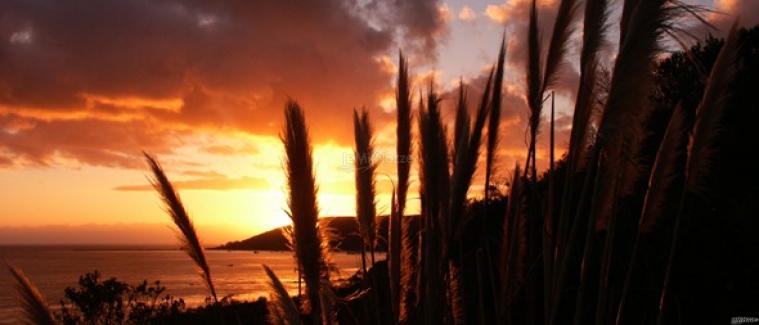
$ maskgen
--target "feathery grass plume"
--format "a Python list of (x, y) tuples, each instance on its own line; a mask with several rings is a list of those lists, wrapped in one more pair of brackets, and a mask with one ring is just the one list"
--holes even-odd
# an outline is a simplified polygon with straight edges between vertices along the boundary
[(340, 299), (332, 290), (331, 285), (329, 281), (322, 279), (320, 287), (320, 293), (321, 305), (324, 311), (322, 314), (321, 325), (331, 325), (338, 324), (336, 315), (334, 312), (336, 306)]
[(443, 280), (447, 273), (447, 261), (443, 261), (444, 241), (449, 236), (447, 207), (449, 196), (449, 167), (446, 132), (439, 109), (440, 100), (431, 85), (428, 95), (426, 109), (422, 108), (419, 113), (419, 133), (421, 142), (420, 153), (420, 171), (423, 221), (421, 243), (422, 248), (421, 265), (418, 278), (420, 293), (419, 306), (423, 322), (429, 324), (438, 324), (442, 322), (447, 300), (444, 290), (445, 286)]
[(401, 229), (401, 222), (395, 190), (395, 185), (391, 194), (391, 211), (388, 223), (388, 247), (387, 258), (389, 283), (391, 298), (391, 306), (393, 314), (393, 321), (397, 323), (399, 319), (401, 290), (401, 242), (402, 238)]
[(448, 203), (448, 227), (451, 231), (446, 239), (446, 249), (451, 249), (450, 245), (458, 236), (455, 232), (460, 231), (461, 220), (466, 206), (466, 196), (472, 181), (479, 156), (483, 130), (489, 111), (488, 102), (492, 88), (491, 84), (494, 69), (491, 69), (475, 118), (473, 126), (466, 107), (462, 84), (460, 92), (459, 102), (456, 115), (456, 131), (455, 144), (453, 170), (451, 181), (450, 199)]
[(434, 89), (430, 88), (427, 100), (426, 110), (419, 112), (419, 124), (421, 145), (420, 149), (421, 167), (420, 173), (422, 189), (426, 202), (425, 207), (429, 225), (432, 226), (444, 236), (448, 234), (446, 212), (449, 195), (449, 166), (446, 131), (439, 108), (440, 99)]
[[(294, 251), (296, 246), (295, 245), (295, 239), (293, 233), (293, 229), (292, 225), (287, 225), (280, 228), (281, 233), (284, 238), (286, 247), (291, 250)], [(289, 214), (289, 213), (286, 212), (290, 218), (292, 218)]]
[(597, 146), (599, 150), (604, 150), (609, 161), (604, 162), (599, 170), (602, 174), (599, 193), (603, 196), (597, 200), (599, 205), (596, 229), (606, 229), (612, 214), (611, 208), (618, 195), (610, 186), (613, 179), (617, 179), (617, 173), (622, 172), (620, 188), (625, 193), (629, 192), (637, 165), (632, 159), (632, 153), (643, 132), (641, 132), (641, 108), (647, 108), (648, 95), (653, 83), (652, 72), (656, 54), (660, 52), (659, 40), (674, 12), (672, 0), (653, 0), (649, 1), (641, 1), (633, 12), (629, 22), (629, 36), (621, 46), (616, 60), (610, 88), (598, 133)]
[[(595, 103), (599, 58), (599, 54), (606, 42), (606, 36), (608, 28), (608, 0), (587, 0), (585, 6), (582, 38), (583, 42), (580, 58), (580, 70), (581, 74), (577, 92), (567, 157), (566, 173), (558, 219), (558, 225), (555, 242), (554, 257), (556, 265), (554, 272), (553, 292), (562, 292), (568, 268), (574, 266), (577, 255), (580, 237), (577, 232), (580, 228), (579, 220), (570, 221), (570, 217), (576, 207), (574, 206), (576, 193), (572, 190), (577, 179), (574, 173), (583, 168), (583, 152), (588, 145), (591, 114)], [(558, 313), (560, 294), (556, 293), (553, 298), (552, 306), (552, 314)], [(571, 255), (565, 258), (566, 253)]]
[(577, 92), (569, 143), (567, 163), (567, 175), (562, 196), (562, 207), (560, 211), (557, 241), (556, 257), (559, 261), (562, 256), (562, 250), (567, 246), (566, 239), (569, 228), (569, 212), (574, 210), (571, 204), (574, 200), (570, 185), (575, 181), (574, 173), (582, 167), (582, 152), (586, 149), (589, 136), (587, 133), (590, 125), (590, 118), (594, 107), (599, 60), (598, 55), (606, 42), (608, 11), (608, 0), (588, 0), (586, 3), (583, 36), (583, 47), (581, 51), (580, 66), (581, 76)]
[[(374, 156), (374, 148), (372, 130), (367, 110), (363, 109), (361, 111), (354, 109), (353, 115), (355, 147), (354, 151), (356, 198), (356, 216), (358, 223), (359, 233), (362, 241), (361, 250), (361, 256), (364, 285), (368, 287), (376, 286), (376, 278), (372, 277), (372, 283), (368, 283), (367, 254), (371, 256), (370, 264), (375, 265), (376, 219), (376, 207), (375, 172), (377, 165), (373, 160)], [(325, 324), (332, 321), (332, 317), (326, 313), (322, 315)], [(376, 290), (372, 290), (373, 297), (377, 298)]]
[(729, 86), (733, 79), (735, 72), (733, 66), (736, 60), (739, 47), (737, 39), (737, 18), (732, 26), (712, 69), (708, 79), (702, 99), (697, 110), (696, 120), (691, 140), (688, 147), (689, 157), (687, 164), (687, 188), (690, 192), (702, 195), (707, 194), (709, 175), (713, 172), (712, 167), (716, 158), (716, 142), (722, 132), (722, 118), (730, 92)]
[(416, 243), (418, 239), (417, 233), (411, 231), (411, 218), (404, 218), (405, 207), (409, 182), (410, 167), (412, 162), (411, 157), (411, 94), (407, 62), (402, 53), (399, 53), (399, 63), (396, 96), (397, 121), (396, 130), (396, 154), (398, 183), (397, 188), (397, 214), (400, 221), (398, 232), (401, 236), (400, 263), (401, 272), (400, 279), (401, 284), (398, 311), (398, 321), (402, 323), (411, 320), (415, 311), (416, 300), (415, 287), (416, 283), (417, 255)]
[[(616, 320), (617, 324), (631, 323), (643, 321), (638, 315), (643, 314), (643, 310), (637, 309), (640, 304), (655, 305), (637, 299), (631, 292), (637, 288), (650, 286), (637, 282), (642, 280), (640, 273), (645, 265), (645, 259), (649, 249), (654, 249), (651, 242), (654, 231), (663, 227), (662, 223), (669, 223), (676, 212), (676, 202), (672, 202), (672, 197), (678, 197), (682, 191), (684, 180), (684, 170), (687, 157), (687, 145), (692, 123), (690, 116), (681, 105), (678, 105), (671, 117), (658, 151), (649, 180), (649, 185), (645, 197), (633, 250), (617, 311)], [(658, 231), (665, 237), (669, 237), (669, 233)]]
[(609, 8), (609, 0), (587, 0), (586, 5), (583, 24), (584, 28), (582, 37), (583, 45), (580, 56), (580, 69), (581, 75), (578, 87), (572, 124), (570, 143), (570, 161), (572, 165), (570, 172), (574, 172), (582, 163), (580, 159), (582, 151), (588, 146), (587, 142), (589, 137), (590, 120), (594, 105), (597, 101), (597, 86), (599, 71), (599, 54), (607, 43)]
[(718, 141), (722, 133), (723, 116), (730, 94), (730, 86), (734, 78), (735, 72), (733, 66), (735, 62), (739, 48), (737, 37), (738, 20), (736, 19), (715, 61), (706, 84), (702, 99), (697, 109), (694, 129), (688, 146), (688, 158), (686, 163), (685, 190), (682, 195), (679, 210), (676, 216), (674, 231), (659, 304), (659, 314), (656, 322), (661, 325), (668, 321), (671, 306), (671, 279), (678, 249), (682, 223), (689, 213), (688, 209), (689, 201), (693, 196), (706, 197), (709, 193), (709, 183), (712, 179), (714, 162), (718, 155)]
[(562, 0), (559, 6), (549, 47), (547, 53), (543, 79), (543, 84), (541, 90), (541, 95), (549, 88), (553, 87), (557, 79), (557, 74), (564, 62), (569, 39), (574, 32), (573, 23), (576, 19), (579, 6), (579, 0)]
[(354, 122), (355, 156), (355, 162), (356, 210), (356, 216), (358, 220), (360, 234), (363, 242), (362, 249), (362, 263), (364, 275), (367, 271), (366, 264), (366, 250), (368, 249), (371, 253), (371, 263), (374, 264), (374, 255), (376, 212), (376, 207), (375, 172), (377, 165), (373, 160), (374, 150), (372, 128), (369, 119), (368, 112), (365, 110), (360, 111), (354, 110), (353, 118)]
[[(538, 21), (538, 16), (536, 0), (532, 0), (530, 6), (527, 41), (527, 58), (526, 72), (527, 92), (526, 96), (529, 110), (528, 122), (529, 130), (529, 142), (524, 174), (526, 178), (530, 178), (537, 183), (536, 152), (537, 138), (540, 124), (543, 100), (543, 76), (541, 39)], [(536, 223), (540, 214), (535, 204), (526, 204), (537, 200), (537, 195), (533, 195), (525, 203), (530, 211), (520, 211), (515, 217), (513, 230), (524, 236), (519, 238), (520, 243), (518, 252), (519, 256), (510, 252), (511, 258), (518, 260), (518, 266), (523, 261), (534, 256), (533, 241), (529, 233), (536, 230), (528, 225)], [(530, 309), (527, 313), (529, 323), (534, 313), (533, 307), (537, 307), (538, 304), (532, 293), (538, 291), (531, 285), (527, 290), (531, 296), (527, 304)], [(512, 288), (507, 301), (513, 298), (516, 291), (515, 287), (521, 286), (522, 279), (511, 278), (505, 281), (513, 281)], [(520, 272), (511, 272), (510, 277), (513, 274), (522, 275), (521, 269)], [(524, 216), (522, 212), (529, 213), (530, 217)], [(515, 250), (514, 245), (510, 249)], [(513, 308), (507, 304), (507, 308)]]
[[(540, 43), (540, 33), (538, 23), (536, 0), (531, 0), (530, 15), (528, 30), (528, 57), (526, 71), (528, 105), (530, 110), (529, 119), (530, 136), (527, 161), (525, 165), (525, 176), (532, 170), (533, 178), (536, 178), (535, 157), (536, 141), (542, 107), (542, 79), (541, 66), (540, 62), (542, 57)], [(534, 168), (530, 168), (531, 161)]]
[[(653, 84), (653, 70), (656, 56), (661, 50), (659, 42), (669, 23), (676, 13), (674, 1), (669, 0), (640, 1), (633, 12), (628, 24), (629, 29), (617, 57), (605, 108), (601, 120), (596, 147), (603, 152), (598, 171), (600, 177), (595, 185), (592, 210), (595, 215), (596, 231), (606, 231), (599, 268), (598, 296), (595, 311), (595, 321), (605, 323), (610, 316), (612, 296), (610, 288), (622, 274), (623, 270), (614, 266), (620, 264), (619, 258), (613, 253), (628, 243), (617, 241), (618, 225), (624, 223), (619, 221), (619, 198), (627, 195), (633, 191), (633, 186), (642, 175), (641, 170), (644, 165), (633, 158), (644, 134), (642, 127), (642, 117), (646, 112), (641, 109), (651, 109), (648, 100)], [(579, 306), (576, 312), (581, 313), (584, 306)], [(587, 303), (587, 298), (579, 300)]]
[(317, 220), (319, 211), (317, 201), (317, 189), (313, 172), (312, 149), (303, 111), (297, 102), (290, 100), (286, 103), (285, 112), (285, 127), (281, 136), (285, 149), (285, 169), (288, 185), (288, 198), (289, 214), (293, 223), (293, 235), (295, 239), (295, 256), (300, 267), (306, 287), (306, 295), (310, 310), (311, 318), (316, 322), (320, 321), (322, 312), (320, 304), (320, 287), (322, 279), (328, 279), (328, 268), (325, 264), (322, 248), (322, 239), (317, 224)]
[[(554, 271), (552, 289), (554, 293), (551, 305), (551, 322), (555, 321), (559, 306), (569, 267), (573, 267), (576, 257), (578, 242), (582, 237), (579, 233), (582, 228), (579, 223), (580, 218), (570, 223), (570, 213), (576, 208), (573, 206), (575, 193), (571, 189), (570, 185), (575, 183), (575, 171), (582, 166), (582, 152), (587, 146), (589, 135), (590, 118), (596, 103), (596, 87), (598, 71), (598, 54), (605, 43), (608, 15), (608, 0), (587, 0), (585, 8), (583, 38), (583, 46), (580, 59), (580, 66), (581, 76), (575, 104), (567, 162), (567, 174), (563, 191), (557, 231), (555, 238), (554, 263), (558, 263)], [(576, 4), (567, 4), (563, 9), (574, 13)], [(566, 257), (565, 250), (568, 250), (570, 256)], [(557, 18), (557, 20), (570, 21), (563, 18)], [(554, 38), (558, 37), (555, 29)]]
[(335, 219), (324, 218), (322, 219), (317, 219), (317, 227), (318, 233), (321, 239), (321, 244), (322, 262), (324, 266), (324, 270), (326, 273), (325, 278), (329, 278), (333, 274), (339, 274), (339, 269), (332, 259), (332, 247), (330, 243), (336, 243), (341, 242), (342, 238), (337, 229), (331, 224)]
[(301, 324), (300, 314), (295, 304), (282, 283), (276, 275), (266, 264), (261, 265), (268, 277), (267, 285), (269, 293), (269, 298), (267, 301), (268, 315), (270, 323), (278, 325), (296, 325)]
[(687, 157), (687, 145), (693, 121), (683, 107), (679, 104), (673, 113), (659, 148), (650, 177), (648, 189), (645, 196), (642, 212), (639, 222), (639, 232), (645, 234), (651, 233), (657, 225), (660, 218), (665, 218), (668, 214), (671, 198), (680, 193), (684, 176), (684, 170)]
[(645, 133), (642, 129), (641, 110), (649, 107), (648, 98), (653, 82), (652, 74), (655, 57), (660, 51), (660, 36), (673, 30), (672, 21), (687, 11), (677, 1), (665, 0), (639, 1), (628, 22), (628, 30), (620, 49), (615, 66), (610, 89), (601, 121), (596, 148), (604, 152), (598, 172), (601, 176), (596, 184), (597, 190), (593, 200), (596, 226), (596, 230), (607, 232), (603, 248), (603, 258), (600, 262), (600, 277), (596, 313), (596, 321), (605, 322), (610, 319), (613, 309), (610, 305), (616, 299), (610, 291), (612, 286), (624, 281), (625, 269), (615, 266), (620, 264), (620, 259), (627, 261), (627, 256), (611, 253), (620, 249), (629, 249), (627, 242), (615, 240), (619, 225), (630, 224), (630, 220), (619, 221), (623, 214), (627, 218), (634, 217), (622, 213), (622, 208), (619, 198), (628, 196), (634, 191), (634, 187), (647, 171), (647, 166), (634, 158)]
[(622, 13), (620, 20), (620, 24), (619, 28), (620, 32), (619, 39), (619, 43), (620, 45), (624, 43), (627, 33), (628, 33), (630, 20), (638, 4), (642, 0), (624, 0), (623, 4)]
[[(450, 295), (452, 307), (452, 313), (455, 323), (464, 323), (467, 319), (466, 310), (462, 305), (466, 295), (464, 291), (468, 289), (463, 285), (463, 258), (461, 238), (462, 221), (466, 205), (466, 198), (476, 167), (482, 138), (482, 134), (488, 114), (488, 101), (490, 97), (491, 84), (493, 73), (492, 68), (475, 119), (473, 126), (466, 106), (466, 95), (463, 89), (463, 84), (460, 84), (459, 98), (456, 113), (453, 158), (453, 172), (447, 209), (448, 213), (446, 229), (451, 229), (443, 243), (444, 257), (450, 260), (450, 269), (449, 280), (452, 289)], [(460, 254), (455, 258), (456, 251)], [(458, 250), (453, 249), (458, 246)]]
[[(573, 23), (577, 16), (579, 5), (577, 0), (561, 0), (559, 6), (550, 43), (548, 49), (540, 87), (536, 94), (529, 94), (533, 101), (531, 109), (535, 111), (535, 116), (531, 116), (531, 143), (533, 159), (532, 172), (533, 179), (537, 182), (536, 170), (535, 143), (540, 121), (540, 115), (544, 93), (555, 85), (558, 73), (565, 60), (568, 41), (574, 31)], [(544, 305), (544, 312), (547, 319), (549, 311), (549, 298), (552, 282), (554, 252), (555, 248), (551, 242), (553, 234), (547, 232), (552, 230), (553, 209), (549, 209), (549, 214), (545, 214), (542, 228), (543, 246)], [(533, 33), (531, 25), (529, 38), (540, 33)], [(538, 46), (538, 58), (529, 58), (540, 60), (540, 51)], [(536, 24), (538, 17), (534, 17)], [(531, 12), (531, 24), (533, 16)], [(531, 39), (530, 42), (538, 42)], [(532, 82), (529, 76), (528, 81)]]
[[(280, 232), (284, 238), (286, 247), (291, 251), (295, 252), (295, 239), (293, 233), (293, 225), (287, 225), (280, 228)], [(296, 266), (296, 270), (298, 285), (298, 296), (302, 296), (302, 278), (300, 265), (296, 263), (297, 267)], [(292, 217), (286, 212), (291, 219)]]
[[(600, 192), (603, 196), (598, 202), (601, 206), (597, 229), (606, 229), (612, 212), (609, 210), (619, 195), (624, 196), (634, 191), (633, 187), (637, 180), (646, 176), (645, 166), (637, 161), (633, 155), (638, 149), (645, 133), (641, 128), (641, 117), (645, 115), (640, 113), (640, 107), (648, 108), (648, 98), (653, 82), (653, 66), (656, 60), (656, 55), (661, 52), (660, 40), (663, 35), (673, 35), (682, 29), (677, 26), (678, 19), (685, 15), (692, 15), (699, 19), (704, 20), (699, 15), (702, 9), (674, 0), (657, 0), (653, 1), (638, 1), (634, 9), (630, 9), (630, 17), (627, 23), (628, 30), (625, 40), (620, 46), (620, 50), (612, 77), (611, 84), (600, 126), (598, 138), (603, 145), (597, 146), (602, 150), (608, 151), (607, 157), (612, 158), (602, 166), (603, 177), (601, 185), (608, 187)], [(608, 173), (621, 173), (620, 193), (608, 190), (609, 180), (614, 177)]]
[[(652, 160), (656, 157), (647, 157), (641, 160), (639, 152), (642, 144), (646, 138), (647, 130), (643, 129), (644, 124), (639, 122), (626, 129), (632, 133), (624, 135), (622, 143), (613, 147), (621, 149), (621, 155), (612, 155), (625, 167), (620, 169), (622, 182), (620, 184), (621, 196), (628, 196), (635, 191), (634, 185), (649, 179), (651, 164), (640, 162)], [(695, 18), (709, 26), (708, 22), (701, 15), (708, 10), (700, 6), (687, 4), (678, 0), (666, 0), (659, 11), (661, 19), (658, 23), (654, 21), (653, 26), (658, 24), (657, 31), (659, 38), (666, 36), (682, 44), (677, 34), (688, 34), (687, 29), (680, 27), (682, 18), (686, 16)], [(661, 40), (657, 39), (652, 43), (656, 46), (651, 61), (653, 66), (658, 61), (655, 56), (662, 52), (659, 44)], [(640, 4), (633, 15), (638, 15), (640, 10), (645, 13), (650, 3)], [(632, 28), (638, 28), (640, 20), (634, 16), (630, 23)], [(652, 77), (653, 73), (649, 73), (647, 89), (651, 92)], [(643, 103), (647, 105), (650, 98), (646, 97)], [(630, 35), (635, 36), (636, 32), (631, 31)], [(632, 37), (629, 42), (637, 42)], [(647, 114), (637, 114), (641, 117)], [(645, 21), (643, 25), (649, 24)], [(625, 123), (630, 121), (621, 121)]]
[(396, 96), (397, 122), (396, 131), (396, 144), (398, 183), (398, 200), (399, 214), (402, 218), (404, 214), (409, 184), (409, 176), (411, 164), (411, 94), (407, 62), (402, 53), (399, 53), (399, 63)]
[[(421, 271), (424, 266), (422, 262), (424, 254), (424, 244), (423, 239), (425, 223), (426, 223), (425, 210), (427, 200), (423, 188), (423, 183), (420, 192), (420, 202), (421, 210), (419, 222), (414, 223), (412, 218), (402, 218), (402, 242), (401, 291), (401, 306), (399, 318), (399, 323), (404, 324), (415, 324), (420, 322), (420, 300), (423, 293), (421, 289), (423, 285), (424, 279), (420, 277)], [(422, 115), (424, 111), (424, 99), (420, 92), (418, 103), (418, 116)], [(421, 130), (421, 124), (417, 127)], [(419, 141), (422, 141), (421, 134)], [(402, 192), (399, 188), (398, 193)], [(420, 169), (424, 166), (420, 165)]]
[[(418, 295), (417, 287), (418, 279), (418, 271), (420, 266), (419, 259), (420, 239), (419, 224), (412, 221), (415, 219), (408, 217), (404, 218), (400, 218), (400, 208), (398, 208), (399, 219), (401, 220), (401, 266), (400, 277), (401, 282), (400, 295), (400, 304), (398, 320), (399, 324), (415, 324), (416, 320)], [(417, 227), (412, 227), (412, 225), (417, 225)]]
[(489, 117), (486, 160), (485, 181), (485, 193), (484, 191), (485, 202), (489, 197), (490, 182), (493, 169), (493, 162), (498, 143), (499, 128), (501, 116), (502, 93), (505, 56), (505, 38), (503, 38), (499, 52), (496, 69), (491, 106), (489, 110)]
[(26, 324), (47, 325), (51, 325), (59, 323), (55, 319), (47, 304), (46, 299), (38, 289), (21, 270), (11, 265), (6, 265), (9, 271), (16, 282), (15, 285), (18, 296), (18, 301), (22, 308), (24, 317), (21, 321)]
[(424, 96), (420, 89), (419, 96), (417, 114), (418, 120), (417, 124), (419, 141), (418, 139), (419, 171), (417, 174), (420, 180), (419, 192), (420, 204), (420, 214), (421, 220), (418, 229), (418, 244), (415, 273), (416, 277), (415, 291), (416, 297), (415, 313), (414, 318), (410, 323), (424, 323), (423, 313), (424, 313), (423, 303), (425, 296), (426, 277), (423, 276), (426, 268), (428, 268), (426, 259), (428, 258), (427, 246), (428, 238), (428, 224), (430, 219), (428, 205), (430, 201), (429, 195), (425, 192), (424, 188), (425, 184), (422, 180), (424, 175), (424, 160), (420, 158), (423, 156), (424, 144), (426, 137), (426, 133), (422, 133), (422, 128), (427, 126), (421, 123), (422, 117), (426, 115)]
[(453, 149), (451, 155), (454, 159), (454, 169), (456, 164), (456, 157), (465, 151), (465, 147), (468, 141), (468, 136), (470, 120), (467, 110), (467, 94), (464, 88), (463, 82), (460, 78), (459, 83), (458, 99), (456, 107), (456, 113), (454, 123), (454, 132)]
[(204, 250), (192, 221), (185, 209), (178, 194), (164, 172), (162, 167), (156, 159), (145, 152), (144, 155), (153, 175), (150, 182), (161, 197), (166, 207), (167, 211), (178, 230), (178, 238), (181, 244), (181, 247), (195, 263), (200, 270), (200, 274), (205, 284), (209, 290), (215, 302), (219, 303), (213, 283), (209, 265), (206, 258)]

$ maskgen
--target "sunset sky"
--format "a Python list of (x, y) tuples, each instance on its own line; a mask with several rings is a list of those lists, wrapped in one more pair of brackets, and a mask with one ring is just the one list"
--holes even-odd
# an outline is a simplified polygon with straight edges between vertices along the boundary
[[(140, 152), (155, 154), (168, 172), (207, 244), (235, 240), (287, 223), (282, 148), (278, 135), (283, 123), (283, 106), (288, 97), (298, 100), (304, 107), (315, 147), (315, 159), (321, 215), (350, 215), (354, 213), (351, 110), (365, 105), (375, 124), (379, 155), (387, 158), (378, 172), (379, 212), (387, 213), (390, 177), (394, 177), (394, 116), (393, 85), (399, 48), (409, 55), (417, 91), (432, 78), (445, 96), (461, 77), (468, 84), (472, 103), (478, 99), (488, 66), (494, 62), (504, 31), (508, 47), (504, 111), (496, 178), (503, 181), (516, 162), (524, 164), (526, 105), (522, 95), (524, 50), (522, 46), (529, 1), (338, 0), (108, 1), (6, 0), (0, 4), (0, 243), (173, 243), (168, 218), (146, 178), (147, 170)], [(565, 68), (557, 92), (557, 142), (561, 152), (568, 141), (569, 110), (578, 75), (573, 63)], [(699, 2), (728, 14), (741, 13), (744, 25), (759, 22), (759, 0), (703, 0)], [(548, 36), (558, 0), (539, 1), (543, 37)], [(728, 15), (709, 14), (716, 27), (724, 27)], [(546, 164), (545, 138), (540, 138), (539, 167)], [(471, 194), (482, 193), (482, 180), (475, 182)], [(419, 209), (414, 195), (409, 202), (411, 213)], [(615, 46), (612, 38), (607, 57), (612, 61)], [(443, 109), (451, 110), (451, 96), (446, 96)], [(569, 52), (575, 55), (580, 47), (576, 39)]]

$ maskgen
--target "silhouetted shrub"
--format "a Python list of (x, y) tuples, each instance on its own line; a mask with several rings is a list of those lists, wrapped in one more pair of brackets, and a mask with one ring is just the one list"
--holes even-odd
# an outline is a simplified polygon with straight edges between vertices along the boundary
[(179, 314), (185, 310), (185, 302), (165, 293), (166, 288), (157, 281), (150, 284), (145, 280), (135, 286), (119, 281), (114, 277), (101, 282), (101, 275), (97, 270), (80, 276), (77, 288), (69, 287), (65, 289), (65, 297), (61, 302), (61, 310), (55, 315), (63, 324), (142, 324), (159, 317), (168, 317)]

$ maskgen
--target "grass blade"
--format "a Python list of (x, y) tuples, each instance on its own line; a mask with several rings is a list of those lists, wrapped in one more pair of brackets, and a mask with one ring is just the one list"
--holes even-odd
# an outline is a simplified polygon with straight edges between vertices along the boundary
[(283, 325), (296, 325), (301, 324), (299, 311), (282, 283), (273, 271), (266, 265), (261, 265), (270, 280), (267, 283), (269, 294), (269, 298), (267, 302), (267, 307), (269, 311), (269, 320), (272, 324)]
[(400, 214), (398, 210), (398, 205), (395, 192), (395, 187), (391, 195), (391, 213), (389, 218), (388, 233), (388, 250), (387, 254), (388, 266), (388, 272), (391, 296), (391, 306), (393, 314), (393, 321), (398, 322), (400, 313), (401, 293), (401, 262), (402, 234)]
[(541, 90), (541, 97), (546, 90), (554, 86), (557, 79), (557, 74), (564, 61), (566, 55), (568, 42), (574, 30), (572, 25), (577, 16), (579, 5), (579, 1), (575, 0), (562, 0), (559, 6), (550, 44), (547, 53), (543, 80), (543, 84)]
[(28, 324), (47, 325), (57, 324), (58, 323), (55, 319), (47, 304), (46, 299), (38, 289), (23, 272), (23, 271), (13, 266), (7, 265), (8, 269), (15, 281), (15, 285), (18, 296), (18, 301), (22, 308), (24, 318), (21, 320)]
[(409, 185), (409, 176), (411, 164), (411, 93), (407, 62), (402, 53), (399, 56), (399, 66), (396, 95), (397, 119), (396, 135), (397, 139), (396, 147), (397, 161), (398, 185), (397, 185), (399, 213), (401, 217), (404, 215), (407, 198), (407, 193)]
[(459, 84), (458, 101), (456, 107), (456, 113), (454, 123), (454, 131), (453, 148), (451, 156), (454, 157), (454, 169), (457, 162), (456, 158), (460, 155), (465, 155), (466, 149), (469, 139), (470, 118), (467, 109), (467, 94), (464, 88), (463, 81), (460, 79)]
[(659, 305), (658, 325), (664, 324), (668, 321), (671, 305), (671, 283), (676, 262), (678, 248), (683, 219), (687, 217), (690, 194), (696, 194), (702, 197), (708, 194), (708, 184), (713, 172), (713, 165), (718, 156), (717, 152), (718, 140), (721, 134), (723, 117), (730, 91), (730, 85), (734, 75), (733, 65), (738, 54), (737, 34), (736, 30), (738, 22), (736, 19), (715, 62), (707, 81), (702, 99), (697, 109), (696, 121), (688, 150), (688, 158), (686, 166), (686, 186), (676, 218), (674, 232)]
[(181, 244), (182, 249), (186, 252), (200, 270), (200, 274), (205, 284), (209, 290), (214, 301), (218, 303), (218, 299), (211, 275), (210, 268), (207, 261), (204, 250), (196, 231), (193, 223), (185, 209), (178, 194), (164, 172), (162, 167), (156, 159), (148, 154), (144, 153), (146, 159), (153, 174), (151, 181), (152, 185), (161, 196), (167, 211), (178, 230), (178, 238)]
[[(676, 214), (676, 204), (672, 198), (679, 196), (683, 189), (685, 164), (687, 157), (687, 144), (692, 122), (682, 106), (678, 105), (670, 120), (656, 157), (650, 177), (648, 189), (645, 196), (637, 233), (616, 316), (616, 324), (634, 323), (643, 321), (640, 315), (656, 307), (655, 301), (647, 302), (640, 299), (632, 292), (638, 288), (651, 288), (650, 281), (642, 277), (642, 273), (647, 266), (652, 253), (655, 237), (667, 237), (671, 236), (672, 217)], [(639, 307), (646, 304), (648, 308)], [(652, 284), (658, 286), (661, 282)]]
[(542, 108), (542, 78), (540, 61), (542, 57), (540, 43), (540, 31), (538, 25), (538, 21), (536, 0), (531, 0), (530, 15), (528, 30), (528, 55), (526, 75), (527, 85), (527, 98), (530, 111), (529, 116), (529, 120), (530, 136), (527, 161), (525, 165), (525, 175), (529, 175), (532, 170), (532, 177), (536, 179), (535, 156), (537, 134), (539, 127)]
[[(556, 236), (555, 261), (559, 261), (558, 269), (554, 273), (554, 286), (558, 285), (559, 277), (564, 275), (569, 264), (563, 263), (565, 250), (571, 250), (573, 255), (576, 251), (575, 238), (570, 238), (570, 218), (572, 211), (575, 211), (575, 192), (571, 190), (577, 181), (576, 173), (583, 168), (583, 153), (588, 146), (590, 117), (594, 107), (598, 69), (598, 56), (606, 38), (608, 15), (608, 0), (587, 0), (584, 19), (583, 42), (580, 66), (581, 75), (576, 97), (568, 150), (566, 173), (558, 219), (558, 227)], [(554, 301), (554, 305), (559, 303)]]
[(464, 323), (469, 319), (466, 308), (462, 306), (466, 302), (467, 290), (471, 289), (464, 286), (463, 251), (462, 233), (464, 212), (467, 204), (467, 196), (477, 164), (483, 131), (488, 114), (488, 102), (493, 71), (491, 70), (481, 103), (475, 117), (474, 125), (472, 125), (466, 106), (465, 94), (461, 84), (456, 116), (456, 126), (453, 155), (454, 164), (447, 209), (448, 213), (447, 227), (450, 231), (444, 243), (444, 258), (449, 259), (449, 267), (451, 271), (449, 275), (452, 315), (456, 323)]
[(620, 29), (619, 42), (620, 45), (624, 43), (628, 32), (630, 27), (630, 20), (638, 4), (642, 0), (624, 0), (622, 11), (622, 14), (620, 18), (620, 24), (619, 31)]
[(371, 253), (371, 263), (374, 264), (374, 249), (376, 233), (376, 207), (375, 172), (377, 165), (373, 160), (374, 154), (374, 149), (372, 129), (369, 119), (368, 112), (365, 110), (360, 111), (354, 110), (354, 128), (355, 148), (354, 152), (355, 158), (356, 214), (359, 226), (359, 232), (363, 241), (362, 252), (363, 270), (366, 275), (365, 249), (368, 249)]
[(419, 271), (419, 287), (421, 296), (419, 308), (424, 322), (428, 324), (437, 324), (442, 323), (447, 300), (445, 296), (443, 279), (447, 274), (447, 261), (444, 262), (445, 238), (449, 238), (450, 234), (447, 206), (449, 201), (449, 165), (446, 132), (439, 109), (440, 100), (431, 86), (427, 98), (426, 108), (419, 111), (419, 131), (421, 143), (420, 152), (420, 171), (423, 225), (421, 244), (422, 248), (421, 267)]
[[(486, 161), (485, 180), (485, 202), (489, 197), (490, 182), (493, 169), (494, 158), (498, 143), (499, 128), (501, 116), (502, 96), (503, 80), (505, 56), (505, 39), (503, 39), (501, 45), (496, 66), (494, 83), (493, 84), (493, 92), (488, 120), (489, 124), (488, 129)], [(488, 85), (485, 92), (487, 93), (487, 88), (490, 84), (490, 78), (492, 78), (492, 70), (491, 75), (488, 79)]]
[(401, 269), (400, 280), (401, 284), (399, 300), (401, 304), (398, 309), (398, 322), (403, 323), (414, 322), (416, 311), (417, 295), (416, 291), (418, 260), (418, 232), (412, 230), (412, 218), (404, 218), (409, 182), (410, 167), (412, 163), (411, 154), (411, 97), (410, 80), (408, 72), (408, 64), (402, 53), (399, 53), (399, 63), (396, 96), (397, 119), (396, 132), (396, 152), (398, 185), (397, 186), (397, 211), (400, 222), (399, 233), (401, 237)]

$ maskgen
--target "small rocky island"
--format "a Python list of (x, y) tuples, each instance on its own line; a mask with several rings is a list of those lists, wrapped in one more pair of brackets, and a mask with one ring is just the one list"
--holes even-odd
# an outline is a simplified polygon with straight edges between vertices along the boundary
[[(361, 240), (358, 234), (358, 226), (355, 217), (327, 217), (319, 220), (324, 224), (331, 228), (332, 232), (335, 236), (330, 242), (332, 249), (338, 251), (356, 253), (360, 252), (361, 248)], [(265, 251), (280, 251), (289, 250), (283, 231), (283, 227), (279, 227), (240, 241), (229, 242), (213, 249), (224, 250), (242, 250)], [(385, 240), (387, 232), (387, 217), (384, 216), (377, 219), (378, 225), (377, 229), (378, 233), (376, 247), (377, 250), (384, 251), (386, 248)]]

